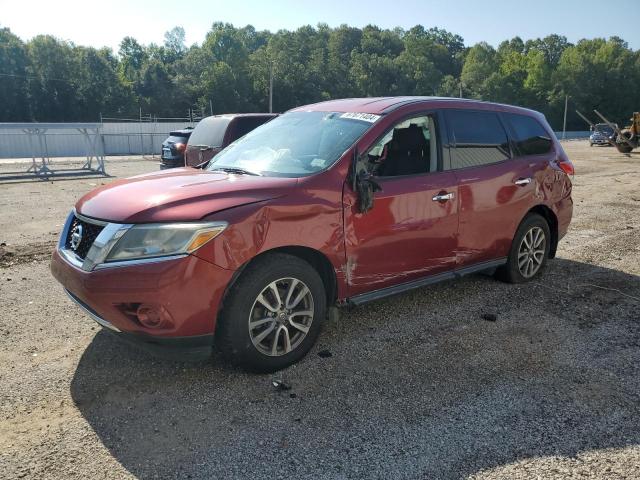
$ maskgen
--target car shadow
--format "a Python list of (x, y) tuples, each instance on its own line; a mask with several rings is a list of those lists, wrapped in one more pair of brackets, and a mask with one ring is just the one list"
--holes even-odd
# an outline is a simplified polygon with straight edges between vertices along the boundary
[[(140, 478), (221, 478), (259, 476), (326, 477), (391, 477), (457, 478), (524, 460), (550, 456), (572, 457), (594, 450), (622, 448), (640, 444), (639, 398), (640, 330), (637, 313), (640, 302), (640, 277), (619, 271), (557, 258), (538, 281), (524, 285), (505, 285), (481, 274), (425, 288), (342, 312), (339, 320), (329, 320), (317, 346), (302, 362), (276, 375), (250, 375), (219, 361), (191, 364), (157, 360), (102, 331), (96, 335), (80, 359), (71, 384), (72, 399), (106, 448), (131, 473)], [(282, 381), (286, 388), (273, 388), (272, 379)]]

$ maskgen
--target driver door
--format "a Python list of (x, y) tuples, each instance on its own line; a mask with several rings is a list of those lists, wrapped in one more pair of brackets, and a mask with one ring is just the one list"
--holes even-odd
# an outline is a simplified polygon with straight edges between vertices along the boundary
[(351, 296), (408, 282), (455, 269), (458, 233), (457, 182), (454, 173), (442, 171), (442, 151), (436, 114), (424, 114), (398, 122), (364, 153), (367, 168), (382, 189), (374, 193), (373, 207), (365, 213), (360, 213), (356, 196), (350, 187), (345, 186), (346, 277)]

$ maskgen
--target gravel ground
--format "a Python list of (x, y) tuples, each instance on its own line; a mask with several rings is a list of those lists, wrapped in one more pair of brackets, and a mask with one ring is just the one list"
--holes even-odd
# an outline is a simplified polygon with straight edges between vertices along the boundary
[[(566, 142), (565, 149), (576, 165), (574, 223), (547, 272), (535, 283), (522, 286), (505, 285), (480, 274), (342, 311), (340, 318), (328, 322), (315, 349), (301, 362), (274, 377), (292, 386), (288, 391), (274, 389), (271, 375), (246, 374), (219, 360), (190, 365), (159, 360), (119, 342), (88, 319), (67, 299), (48, 271), (48, 257), (62, 222), (77, 196), (112, 178), (71, 177), (48, 183), (27, 178), (0, 185), (0, 478), (420, 478), (640, 478), (640, 152), (625, 157), (610, 148), (590, 148), (583, 142)], [(114, 178), (158, 169), (156, 162), (133, 159), (107, 163)], [(4, 174), (17, 168), (0, 164), (0, 183)]]

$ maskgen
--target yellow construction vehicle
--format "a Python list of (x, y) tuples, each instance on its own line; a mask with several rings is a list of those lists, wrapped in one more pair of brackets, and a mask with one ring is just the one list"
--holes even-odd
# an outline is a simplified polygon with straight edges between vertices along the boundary
[(640, 112), (634, 112), (631, 121), (631, 125), (626, 127), (619, 131), (616, 140), (615, 145), (618, 150), (623, 153), (628, 153), (640, 146)]

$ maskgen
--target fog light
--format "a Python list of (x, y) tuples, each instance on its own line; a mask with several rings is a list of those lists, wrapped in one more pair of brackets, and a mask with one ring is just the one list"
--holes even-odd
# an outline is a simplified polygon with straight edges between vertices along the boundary
[(172, 322), (168, 313), (162, 306), (147, 304), (141, 304), (137, 309), (136, 314), (138, 321), (144, 326), (148, 328), (163, 328), (172, 325)]

